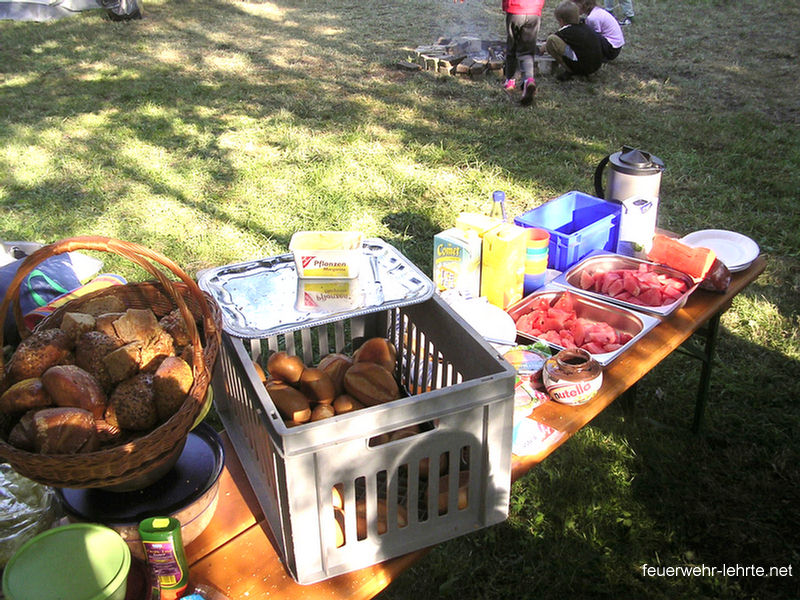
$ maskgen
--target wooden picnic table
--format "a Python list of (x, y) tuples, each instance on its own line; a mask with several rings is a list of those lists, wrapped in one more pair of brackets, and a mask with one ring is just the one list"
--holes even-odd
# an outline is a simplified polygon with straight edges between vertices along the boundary
[[(223, 434), (226, 452), (226, 466), (221, 478), (219, 500), (215, 515), (206, 530), (186, 548), (192, 581), (209, 583), (226, 593), (231, 600), (347, 598), (364, 599), (371, 598), (387, 587), (396, 577), (425, 555), (427, 548), (353, 572), (340, 575), (313, 585), (298, 585), (284, 568), (270, 541), (269, 528), (244, 471), (227, 437)], [(564, 434), (536, 455), (512, 457), (512, 481), (524, 475), (622, 395), (630, 391), (640, 379), (693, 335), (700, 335), (702, 340), (701, 369), (693, 425), (694, 431), (701, 431), (720, 317), (730, 306), (734, 298), (764, 271), (767, 261), (759, 256), (748, 269), (733, 275), (729, 289), (723, 294), (696, 290), (685, 305), (657, 326), (605, 369), (602, 388), (596, 397), (587, 404), (575, 407), (547, 401), (534, 410), (530, 418), (553, 427)]]

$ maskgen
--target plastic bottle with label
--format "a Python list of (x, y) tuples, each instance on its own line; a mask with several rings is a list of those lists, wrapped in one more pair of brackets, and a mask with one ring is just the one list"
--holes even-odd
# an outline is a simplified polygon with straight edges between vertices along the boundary
[(141, 521), (138, 528), (152, 582), (151, 599), (157, 598), (161, 600), (175, 600), (184, 594), (188, 584), (188, 565), (185, 555), (181, 533), (181, 524), (179, 520), (173, 517), (151, 517)]

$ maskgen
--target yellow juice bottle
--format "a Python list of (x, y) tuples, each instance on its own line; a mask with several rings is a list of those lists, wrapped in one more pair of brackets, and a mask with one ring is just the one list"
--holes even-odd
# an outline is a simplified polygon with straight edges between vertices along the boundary
[(502, 223), (483, 234), (481, 273), (481, 296), (486, 297), (489, 302), (503, 309), (522, 298), (523, 292), (528, 233), (526, 229), (509, 223)]

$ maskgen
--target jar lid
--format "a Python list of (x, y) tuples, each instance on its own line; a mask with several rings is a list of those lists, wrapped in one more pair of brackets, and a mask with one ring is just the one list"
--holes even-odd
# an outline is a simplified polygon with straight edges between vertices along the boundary
[(3, 592), (8, 600), (58, 600), (66, 597), (75, 600), (104, 600), (123, 597), (131, 560), (130, 550), (120, 535), (114, 530), (104, 526), (88, 523), (80, 523), (50, 529), (34, 537), (21, 547), (10, 560), (3, 574)]
[(616, 170), (627, 174), (638, 175), (646, 175), (659, 173), (665, 169), (663, 161), (658, 157), (647, 152), (628, 146), (623, 146), (621, 151), (611, 155), (610, 161)]

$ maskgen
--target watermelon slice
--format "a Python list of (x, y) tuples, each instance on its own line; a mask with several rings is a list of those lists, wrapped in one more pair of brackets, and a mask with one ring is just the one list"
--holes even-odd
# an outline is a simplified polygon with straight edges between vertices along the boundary
[(688, 275), (696, 280), (703, 280), (711, 269), (716, 257), (714, 250), (706, 248), (694, 248), (676, 239), (660, 234), (656, 234), (653, 239), (653, 246), (647, 256), (651, 261), (671, 267)]

